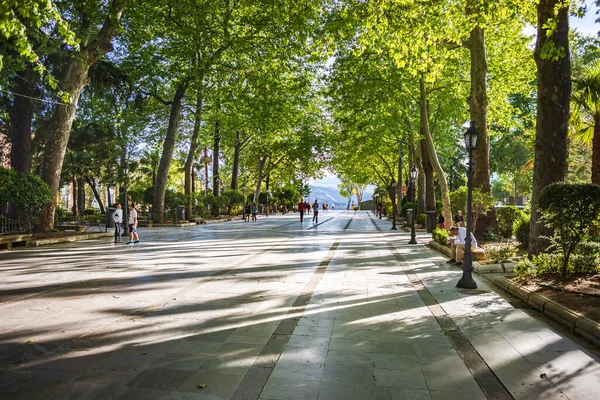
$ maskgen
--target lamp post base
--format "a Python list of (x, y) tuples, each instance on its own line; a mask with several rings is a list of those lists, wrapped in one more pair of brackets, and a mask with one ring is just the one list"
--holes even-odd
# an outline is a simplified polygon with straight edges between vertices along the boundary
[(416, 239), (412, 239), (407, 243), (410, 244), (417, 244), (417, 243)]
[(477, 285), (475, 281), (473, 280), (472, 276), (471, 271), (464, 271), (463, 269), (463, 274), (460, 280), (457, 282), (456, 287), (460, 288), (469, 289), (476, 289)]
[(391, 230), (397, 230), (397, 228), (394, 224), (394, 226), (392, 226)]

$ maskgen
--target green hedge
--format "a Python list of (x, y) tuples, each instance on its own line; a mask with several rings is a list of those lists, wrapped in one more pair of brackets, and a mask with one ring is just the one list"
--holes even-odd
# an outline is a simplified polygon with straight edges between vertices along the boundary
[(424, 226), (426, 225), (427, 217), (427, 215), (425, 214), (417, 214), (416, 223), (421, 225)]
[(444, 229), (440, 228), (437, 228), (432, 231), (432, 239), (438, 243), (442, 245), (444, 245), (448, 244), (448, 240), (449, 236), (448, 232)]
[(513, 231), (517, 240), (521, 243), (521, 247), (526, 248), (529, 246), (530, 224), (530, 216), (525, 214), (525, 215), (520, 217), (514, 221), (513, 226)]
[(504, 206), (500, 207), (496, 210), (499, 232), (503, 237), (508, 238), (512, 237), (513, 233), (514, 233), (513, 229), (514, 223), (516, 220), (525, 218), (526, 214), (521, 210), (513, 206)]

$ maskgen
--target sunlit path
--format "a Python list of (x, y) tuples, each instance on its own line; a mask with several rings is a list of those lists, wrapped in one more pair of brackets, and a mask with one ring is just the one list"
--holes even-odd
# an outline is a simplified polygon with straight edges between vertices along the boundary
[(301, 224), (297, 215), (260, 217), (256, 223), (239, 221), (188, 228), (141, 229), (141, 243), (132, 247), (99, 240), (22, 251), (0, 252), (0, 392), (5, 399), (137, 398), (266, 399), (375, 399), (595, 398), (600, 389), (600, 363), (577, 345), (511, 305), (478, 280), (478, 292), (460, 292), (453, 287), (461, 272), (447, 267), (442, 257), (420, 245), (408, 246), (408, 233), (389, 231), (390, 224), (366, 212), (340, 211), (320, 213), (318, 226), (307, 219)]

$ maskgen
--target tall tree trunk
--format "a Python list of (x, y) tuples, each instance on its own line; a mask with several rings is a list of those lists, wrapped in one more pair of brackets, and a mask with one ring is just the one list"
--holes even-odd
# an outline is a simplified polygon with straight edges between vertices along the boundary
[(239, 163), (241, 148), (240, 132), (236, 130), (236, 139), (234, 145), (234, 153), (232, 170), (231, 189), (236, 190), (238, 189)]
[[(537, 41), (534, 55), (538, 72), (538, 89), (534, 167), (531, 210), (529, 254), (533, 256), (544, 251), (549, 243), (540, 236), (551, 236), (551, 232), (539, 222), (540, 215), (538, 209), (538, 200), (544, 188), (552, 183), (564, 180), (566, 171), (568, 123), (571, 88), (571, 77), (569, 43), (569, 2), (563, 2), (559, 0), (541, 0), (537, 6), (538, 16), (538, 28)], [(555, 49), (561, 53), (557, 61), (543, 56), (548, 49)], [(548, 26), (555, 26), (554, 32), (548, 32)]]
[(593, 184), (600, 185), (600, 116), (596, 116), (594, 124), (594, 135), (592, 145), (592, 168), (591, 181)]
[(85, 180), (82, 176), (78, 176), (77, 180), (78, 194), (78, 211), (80, 215), (85, 215), (84, 212), (86, 208), (85, 184)]
[(41, 172), (41, 177), (50, 187), (52, 194), (52, 202), (44, 210), (40, 218), (40, 228), (44, 231), (50, 231), (54, 226), (54, 217), (57, 201), (63, 162), (81, 90), (88, 84), (88, 70), (100, 57), (112, 50), (112, 39), (115, 33), (125, 5), (125, 0), (114, 0), (111, 4), (106, 18), (96, 38), (83, 45), (79, 53), (73, 55), (67, 66), (66, 71), (60, 84), (60, 88), (71, 95), (69, 105), (56, 104), (47, 130), (48, 134), (45, 143)]
[(396, 201), (396, 212), (399, 213), (401, 209), (402, 192), (403, 180), (402, 182), (403, 176), (403, 145), (404, 145), (401, 141), (398, 146), (398, 163), (397, 178)]
[(417, 196), (416, 200), (417, 208), (417, 213), (424, 213), (426, 206), (426, 192), (427, 188), (426, 175), (424, 169), (423, 156), (423, 152), (420, 150), (424, 147), (422, 143), (425, 139), (421, 139), (416, 150), (417, 157), (416, 158), (416, 162), (418, 170), (417, 185)]
[(209, 162), (208, 155), (208, 150), (206, 146), (203, 153), (204, 155), (204, 185), (205, 183), (204, 189), (205, 193), (205, 197), (208, 196), (208, 181), (209, 177), (208, 172), (208, 166)]
[(72, 179), (72, 203), (71, 210), (73, 214), (74, 217), (78, 216), (78, 192), (77, 177), (74, 175)]
[(34, 79), (29, 68), (24, 73), (24, 79), (15, 74), (14, 82), (15, 84), (13, 90), (15, 94), (14, 101), (10, 114), (11, 128), (11, 167), (16, 171), (27, 174), (31, 173), (32, 159), (32, 121), (34, 113), (33, 100), (34, 94)]
[(423, 75), (421, 75), (420, 84), (420, 117), (421, 131), (425, 138), (429, 156), (432, 165), (437, 177), (441, 192), (441, 199), (443, 203), (444, 215), (447, 230), (449, 229), (452, 222), (452, 216), (448, 185), (445, 173), (439, 161), (431, 133), (429, 129), (429, 117), (426, 105), (428, 96)]
[(487, 131), (487, 116), (488, 100), (486, 84), (488, 68), (487, 66), (484, 29), (477, 25), (471, 32), (466, 45), (470, 52), (470, 75), (471, 83), (470, 94), (468, 99), (470, 119), (475, 122), (478, 134), (478, 145), (473, 155), (474, 162), (477, 167), (474, 169), (473, 186), (485, 193), (491, 194), (489, 158), (490, 143)]
[(425, 178), (426, 192), (425, 190), (426, 207), (423, 211), (435, 211), (435, 194), (434, 173), (427, 147), (426, 140), (424, 139), (419, 143), (421, 144), (422, 162)]
[[(217, 198), (220, 194), (220, 182), (222, 182), (221, 178), (219, 174), (219, 163), (220, 141), (221, 138), (220, 133), (220, 122), (217, 120), (215, 123), (215, 131), (213, 149), (213, 195)], [(212, 211), (213, 216), (219, 216), (219, 209), (217, 205), (213, 203)]]
[(105, 210), (103, 202), (97, 188), (95, 179), (92, 177), (85, 177), (86, 181), (91, 188), (94, 196), (99, 205), (100, 210), (101, 214), (105, 214)]
[(160, 223), (164, 222), (166, 184), (167, 185), (169, 171), (171, 164), (178, 131), (182, 107), (182, 102), (189, 83), (189, 79), (185, 79), (178, 84), (171, 106), (169, 122), (165, 139), (163, 143), (163, 148), (155, 182), (153, 198), (153, 221)]
[(194, 127), (190, 143), (190, 147), (188, 153), (184, 168), (184, 191), (187, 198), (186, 211), (186, 215), (189, 219), (192, 215), (192, 209), (193, 203), (192, 194), (194, 191), (193, 185), (194, 187), (193, 169), (195, 164), (196, 154), (198, 150), (198, 141), (202, 118), (202, 105), (203, 101), (201, 89), (198, 89), (196, 106)]
[(267, 154), (261, 158), (259, 158), (259, 161), (257, 177), (257, 182), (256, 189), (254, 194), (254, 198), (253, 202), (257, 204), (259, 199), (260, 189), (262, 185), (263, 175), (264, 168), (268, 159), (268, 158)]
[(107, 201), (106, 203), (108, 207), (112, 207), (113, 205), (113, 203), (110, 188), (112, 187), (109, 185), (106, 187)]

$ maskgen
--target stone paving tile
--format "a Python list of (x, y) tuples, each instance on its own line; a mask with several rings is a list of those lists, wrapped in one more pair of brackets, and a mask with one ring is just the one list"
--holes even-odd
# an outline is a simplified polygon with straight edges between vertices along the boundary
[(308, 380), (289, 378), (271, 376), (264, 388), (259, 399), (264, 400), (315, 400), (318, 398), (321, 384), (320, 380)]

